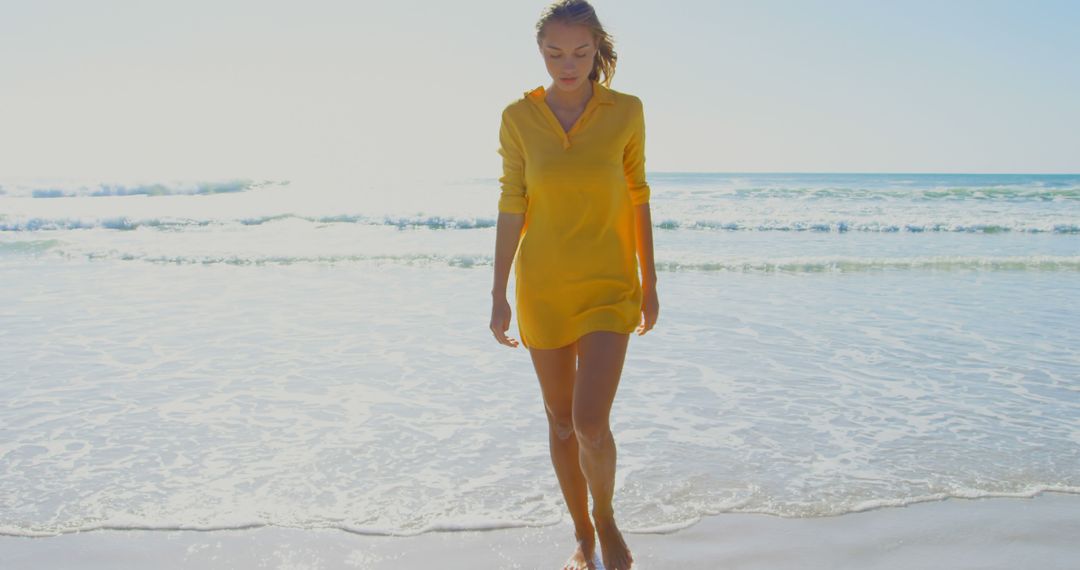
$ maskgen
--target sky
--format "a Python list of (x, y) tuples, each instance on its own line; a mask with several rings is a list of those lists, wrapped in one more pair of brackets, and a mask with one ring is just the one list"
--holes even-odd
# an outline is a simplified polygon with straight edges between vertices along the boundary
[[(465, 179), (498, 177), (497, 135), (501, 109), (530, 89), (551, 83), (534, 39), (534, 26), (546, 2), (495, 0), (391, 2), (355, 1), (296, 1), (0, 0), (0, 177), (84, 176), (105, 181), (134, 178), (387, 180), (403, 178)], [(953, 172), (1080, 173), (1080, 1), (691, 0), (597, 0), (593, 3), (620, 56), (611, 88), (641, 97), (646, 113), (646, 169), (652, 172)]]

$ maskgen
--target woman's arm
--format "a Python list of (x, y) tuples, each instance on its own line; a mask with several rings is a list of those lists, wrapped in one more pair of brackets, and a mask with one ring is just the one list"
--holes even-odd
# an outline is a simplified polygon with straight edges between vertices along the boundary
[(624, 151), (624, 170), (635, 220), (635, 245), (641, 273), (642, 299), (641, 311), (642, 320), (636, 331), (640, 336), (653, 328), (658, 317), (659, 303), (656, 289), (657, 281), (654, 258), (650, 202), (651, 189), (646, 179), (645, 166), (645, 125), (643, 107), (639, 99), (635, 99), (637, 105), (632, 133)]
[(520, 240), (525, 223), (525, 217), (528, 207), (528, 198), (525, 184), (524, 169), (525, 154), (523, 144), (514, 127), (508, 111), (509, 107), (503, 110), (499, 135), (500, 145), (498, 152), (503, 158), (503, 174), (499, 180), (501, 189), (499, 198), (492, 298), (492, 312), (490, 328), (497, 341), (508, 346), (517, 347), (518, 341), (506, 335), (510, 322), (511, 310), (506, 297), (510, 268)]
[(636, 248), (641, 273), (642, 287), (644, 291), (655, 290), (657, 280), (654, 261), (651, 215), (650, 204), (646, 202), (635, 206)]
[(651, 189), (646, 179), (645, 164), (645, 124), (643, 106), (638, 98), (632, 99), (636, 104), (632, 118), (633, 123), (631, 134), (623, 154), (623, 167), (631, 204), (634, 210), (636, 234), (636, 248), (641, 272), (642, 286), (645, 290), (655, 289), (656, 275), (654, 264), (651, 213), (649, 202), (651, 194)]
[(500, 212), (498, 216), (494, 266), (494, 282), (492, 292), (493, 300), (505, 299), (511, 265), (519, 243), (524, 222), (525, 214), (521, 213)]
[(505, 298), (510, 267), (520, 239), (528, 204), (524, 173), (524, 164), (525, 156), (522, 142), (515, 129), (508, 110), (504, 109), (500, 123), (498, 153), (502, 156), (503, 174), (499, 179), (500, 191), (498, 206), (494, 285), (492, 291), (493, 296)]
[(510, 268), (519, 242), (524, 223), (525, 213), (500, 212), (497, 223), (497, 228), (494, 279), (494, 283), (492, 291), (492, 309), (489, 327), (497, 342), (515, 348), (518, 344), (517, 340), (505, 334), (509, 329), (511, 314), (511, 308), (506, 298), (507, 286)]

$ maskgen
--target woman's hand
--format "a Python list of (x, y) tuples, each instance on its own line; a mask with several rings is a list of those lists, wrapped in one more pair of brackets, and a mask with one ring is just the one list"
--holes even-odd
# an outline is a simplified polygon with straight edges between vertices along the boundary
[(639, 336), (643, 335), (654, 327), (658, 317), (659, 307), (658, 297), (655, 286), (644, 286), (641, 307), (642, 321), (639, 325), (636, 330)]
[(509, 328), (511, 313), (510, 305), (505, 298), (495, 298), (493, 301), (490, 328), (496, 339), (499, 343), (512, 347), (518, 347), (518, 341), (504, 334)]

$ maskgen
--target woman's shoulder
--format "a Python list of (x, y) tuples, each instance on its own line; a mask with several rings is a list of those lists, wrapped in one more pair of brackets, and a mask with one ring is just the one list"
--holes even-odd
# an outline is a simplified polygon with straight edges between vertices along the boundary
[(638, 112), (644, 107), (641, 98), (636, 95), (630, 93), (604, 86), (598, 82), (597, 84), (602, 90), (602, 95), (606, 97), (613, 105), (617, 109), (624, 110), (631, 113)]
[(538, 86), (524, 91), (518, 96), (504, 102), (502, 110), (503, 115), (519, 113), (533, 103), (529, 100), (538, 97), (543, 98), (543, 86)]

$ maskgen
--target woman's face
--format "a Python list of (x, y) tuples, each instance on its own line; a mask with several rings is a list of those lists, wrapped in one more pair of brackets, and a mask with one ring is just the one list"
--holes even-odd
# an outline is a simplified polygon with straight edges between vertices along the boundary
[(548, 72), (557, 87), (565, 91), (575, 91), (588, 81), (596, 55), (596, 48), (593, 36), (587, 27), (579, 24), (569, 25), (563, 22), (553, 21), (545, 24), (539, 48), (546, 64)]

